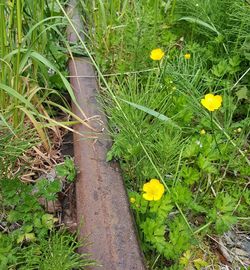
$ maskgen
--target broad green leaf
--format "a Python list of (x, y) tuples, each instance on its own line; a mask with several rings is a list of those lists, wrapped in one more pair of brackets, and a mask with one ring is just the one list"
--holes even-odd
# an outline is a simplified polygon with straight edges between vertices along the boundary
[(248, 99), (248, 95), (246, 94), (248, 94), (248, 90), (246, 86), (241, 87), (236, 93), (237, 98), (238, 96), (238, 100), (244, 99)]
[(72, 89), (69, 82), (68, 81), (56, 67), (48, 60), (45, 57), (38, 53), (34, 51), (32, 53), (31, 51), (30, 57), (36, 59), (42, 63), (46, 66), (59, 74), (65, 86), (69, 93), (72, 100), (72, 101), (76, 103), (76, 99)]

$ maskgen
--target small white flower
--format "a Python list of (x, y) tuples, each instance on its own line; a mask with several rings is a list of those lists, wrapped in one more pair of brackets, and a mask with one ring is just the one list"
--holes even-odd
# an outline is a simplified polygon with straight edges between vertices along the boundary
[(48, 70), (48, 74), (51, 75), (55, 74), (55, 71), (53, 69), (49, 68)]
[(197, 139), (196, 143), (199, 147), (200, 146), (201, 149), (203, 147), (202, 143), (198, 140)]

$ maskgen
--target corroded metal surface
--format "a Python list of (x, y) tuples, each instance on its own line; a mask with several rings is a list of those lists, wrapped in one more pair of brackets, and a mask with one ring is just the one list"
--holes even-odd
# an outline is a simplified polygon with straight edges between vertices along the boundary
[[(96, 100), (96, 92), (97, 86), (94, 78), (71, 78), (71, 83), (74, 89), (77, 100), (87, 117), (95, 117), (87, 123), (100, 132), (91, 134), (89, 128), (83, 125), (79, 125), (75, 127), (78, 132), (86, 135), (84, 139), (79, 134), (74, 134), (74, 145), (75, 161), (79, 171), (76, 187), (76, 196), (78, 224), (82, 224), (80, 228), (83, 236), (89, 235), (89, 240), (92, 244), (82, 251), (92, 253), (94, 257), (103, 265), (103, 269), (112, 270), (137, 270), (144, 269), (142, 257), (138, 245), (125, 189), (118, 165), (113, 162), (106, 162), (106, 154), (111, 145), (110, 139), (106, 134), (106, 120), (104, 116), (100, 111)], [(86, 59), (81, 58), (69, 63), (70, 74), (74, 76), (77, 74), (82, 76), (93, 76), (94, 74), (92, 67)], [(81, 116), (79, 110), (73, 104), (73, 111)]]
[[(138, 243), (135, 229), (124, 184), (120, 172), (118, 164), (114, 162), (106, 162), (106, 155), (111, 145), (111, 140), (107, 134), (107, 125), (105, 116), (101, 111), (97, 99), (97, 85), (94, 71), (92, 66), (87, 58), (78, 58), (69, 61), (69, 67), (71, 78), (70, 80), (78, 103), (84, 112), (87, 118), (91, 118), (88, 122), (97, 132), (93, 133), (88, 127), (82, 124), (74, 127), (80, 134), (85, 134), (84, 138), (75, 132), (74, 137), (74, 149), (75, 161), (78, 168), (79, 172), (76, 184), (76, 194), (77, 216), (80, 231), (80, 235), (84, 237), (88, 236), (88, 240), (91, 244), (79, 251), (88, 252), (103, 266), (102, 269), (109, 270), (140, 270), (145, 269), (142, 255)], [(80, 24), (79, 15), (75, 13), (74, 20), (80, 32)], [(73, 112), (82, 117), (80, 110), (73, 103)], [(76, 36), (69, 29), (69, 37), (71, 41), (75, 41)], [(101, 269), (98, 267), (92, 267), (88, 269)]]

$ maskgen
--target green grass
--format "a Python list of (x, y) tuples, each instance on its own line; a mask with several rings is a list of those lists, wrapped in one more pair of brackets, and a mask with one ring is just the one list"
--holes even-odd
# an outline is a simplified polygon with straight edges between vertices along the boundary
[[(67, 22), (63, 16), (57, 3), (53, 0), (48, 1), (40, 0), (35, 2), (18, 0), (12, 3), (1, 0), (0, 5), (0, 14), (2, 14), (0, 21), (0, 90), (0, 113), (1, 119), (7, 123), (12, 124), (15, 129), (19, 128), (24, 129), (27, 122), (31, 122), (47, 151), (50, 151), (50, 140), (48, 134), (48, 129), (52, 129), (56, 134), (56, 125), (71, 130), (70, 126), (77, 121), (85, 124), (83, 120), (85, 116), (82, 110), (77, 103), (71, 87), (66, 77), (68, 72), (65, 68), (68, 59), (68, 55), (73, 56), (75, 44), (70, 45), (63, 33), (67, 26)], [(69, 96), (82, 113), (82, 118), (76, 116), (69, 110), (70, 106), (64, 96)], [(52, 119), (57, 113), (66, 114), (70, 114), (74, 121), (56, 121)], [(66, 4), (64, 0), (61, 4)]]
[[(249, 3), (229, 0), (217, 1), (151, 1), (121, 2), (117, 0), (111, 3), (104, 1), (88, 1), (83, 5), (86, 22), (89, 26), (88, 37), (89, 54), (99, 74), (101, 85), (101, 103), (107, 115), (114, 144), (108, 155), (107, 160), (119, 159), (130, 196), (137, 200), (132, 205), (138, 226), (143, 250), (152, 269), (183, 269), (188, 266), (200, 267), (210, 263), (218, 264), (218, 259), (207, 246), (205, 235), (213, 234), (219, 235), (235, 226), (241, 231), (249, 227), (249, 204), (247, 187), (249, 170), (248, 148), (249, 140), (249, 41)], [(165, 186), (166, 193), (161, 201), (149, 203), (142, 198), (142, 186), (152, 178), (159, 178)], [(206, 93), (213, 93), (221, 95), (223, 99), (223, 106), (212, 115), (199, 103)], [(150, 51), (158, 46), (165, 51), (165, 57), (159, 65), (149, 58)], [(188, 51), (192, 58), (188, 60), (183, 57)], [(205, 135), (199, 134), (202, 129), (207, 130)], [(196, 218), (203, 221), (195, 223)], [(198, 258), (201, 265), (196, 264)]]
[(81, 269), (85, 269), (87, 266), (96, 265), (89, 257), (89, 255), (85, 254), (80, 254), (76, 253), (77, 249), (87, 244), (83, 241), (81, 243), (77, 241), (76, 236), (72, 235), (65, 231), (61, 230), (61, 231), (52, 232), (47, 240), (42, 241), (40, 244), (34, 245), (19, 251), (21, 253), (17, 255), (22, 263), (17, 263), (20, 265), (18, 269), (38, 269), (45, 270), (49, 269), (54, 270), (64, 270)]
[[(67, 21), (59, 7), (59, 2), (52, 0), (24, 1), (20, 0), (12, 1), (0, 0), (0, 269), (52, 269), (57, 270), (84, 269), (88, 266), (97, 264), (86, 254), (78, 254), (77, 249), (86, 245), (86, 240), (77, 241), (77, 235), (68, 233), (61, 224), (58, 230), (57, 218), (47, 213), (38, 200), (41, 196), (46, 202), (55, 200), (58, 192), (62, 191), (61, 181), (57, 179), (50, 183), (46, 178), (31, 184), (22, 182), (21, 178), (25, 172), (32, 170), (29, 160), (23, 159), (23, 155), (31, 159), (33, 158), (26, 153), (39, 143), (41, 151), (46, 151), (49, 157), (52, 148), (50, 139), (52, 135), (60, 137), (58, 127), (73, 131), (71, 126), (76, 123), (82, 123), (89, 126), (85, 121), (85, 115), (77, 103), (73, 91), (67, 77), (68, 73), (66, 67), (68, 58), (76, 52), (81, 55), (81, 50), (74, 44), (69, 44), (65, 35)], [(73, 182), (76, 175), (73, 160), (67, 159), (65, 164), (61, 164), (60, 175), (64, 175), (68, 181)], [(70, 106), (65, 97), (69, 97), (82, 113), (82, 117), (78, 117), (71, 112)], [(68, 1), (60, 1), (61, 5), (66, 5)], [(66, 116), (71, 120), (62, 120)]]
[[(42, 179), (34, 184), (22, 183), (19, 178), (22, 174), (27, 169), (29, 164), (22, 164), (18, 163), (19, 157), (38, 143), (37, 136), (34, 136), (34, 129), (25, 132), (21, 130), (16, 130), (14, 135), (7, 127), (1, 126), (0, 137), (0, 217), (0, 269), (44, 269), (63, 270), (84, 269), (88, 266), (97, 264), (86, 254), (78, 254), (76, 249), (87, 245), (87, 239), (77, 240), (77, 234), (71, 234), (64, 229), (61, 223), (59, 230), (57, 223), (58, 219), (47, 213), (40, 204), (39, 198), (47, 201), (55, 201), (57, 192), (61, 192), (62, 186), (60, 180), (56, 179), (51, 182), (46, 179)], [(72, 160), (67, 159), (65, 164), (60, 164), (60, 173), (57, 177), (64, 176), (71, 179), (75, 176)]]
[(90, 259), (87, 254), (76, 254), (77, 248), (84, 246), (87, 243), (77, 241), (75, 235), (70, 234), (64, 230), (60, 230), (58, 231), (52, 231), (47, 239), (43, 239), (38, 243), (32, 243), (28, 245), (21, 246), (16, 245), (12, 240), (12, 239), (5, 234), (0, 233), (1, 244), (0, 261), (0, 267), (3, 269), (24, 269), (33, 270), (38, 269), (45, 270), (49, 269), (54, 270), (60, 270), (85, 269), (87, 266), (96, 265), (96, 263)]

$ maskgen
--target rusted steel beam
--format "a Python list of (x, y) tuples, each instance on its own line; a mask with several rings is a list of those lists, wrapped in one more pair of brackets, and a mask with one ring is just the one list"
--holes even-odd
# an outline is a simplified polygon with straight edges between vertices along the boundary
[[(84, 112), (87, 118), (95, 117), (88, 122), (98, 133), (89, 133), (92, 131), (86, 126), (81, 124), (75, 126), (75, 130), (82, 134), (85, 134), (85, 139), (76, 133), (74, 135), (74, 149), (75, 161), (79, 171), (76, 184), (76, 194), (77, 216), (80, 232), (80, 236), (84, 237), (88, 236), (88, 240), (91, 244), (81, 249), (80, 252), (87, 252), (92, 254), (94, 258), (103, 266), (102, 269), (109, 270), (140, 270), (145, 269), (142, 255), (138, 244), (135, 227), (131, 213), (127, 196), (123, 181), (118, 164), (115, 162), (106, 162), (106, 155), (111, 146), (112, 142), (107, 131), (107, 121), (105, 115), (103, 114), (97, 101), (97, 91), (98, 87), (93, 67), (87, 58), (77, 58), (69, 61), (69, 69), (71, 77), (70, 81), (73, 88), (78, 103)], [(75, 10), (73, 18), (78, 30), (81, 31), (81, 26), (79, 14)], [(81, 117), (83, 115), (74, 103), (72, 107), (74, 113)], [(76, 37), (73, 32), (69, 28), (69, 41), (75, 41)], [(88, 269), (101, 269), (98, 267), (92, 267)], [(74, 7), (75, 1), (71, 1)]]

